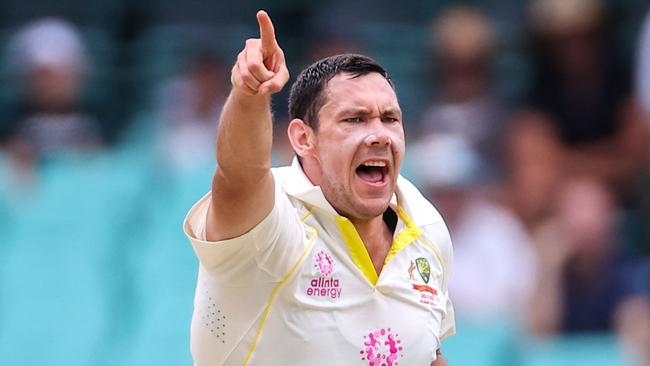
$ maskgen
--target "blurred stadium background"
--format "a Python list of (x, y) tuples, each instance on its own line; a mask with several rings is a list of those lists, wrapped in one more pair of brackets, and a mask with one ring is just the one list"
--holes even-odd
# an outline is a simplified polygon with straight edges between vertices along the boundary
[[(321, 56), (347, 51), (366, 53), (384, 64), (394, 77), (404, 112), (409, 147), (404, 172), (432, 199), (448, 222), (455, 245), (456, 265), (450, 291), (456, 305), (458, 335), (444, 342), (443, 351), (452, 365), (650, 365), (650, 133), (650, 4), (645, 0), (620, 0), (330, 1), (78, 1), (0, 1), (0, 323), (0, 365), (190, 365), (189, 330), (197, 262), (180, 228), (188, 207), (208, 190), (215, 163), (212, 145), (221, 105), (228, 91), (230, 65), (248, 37), (258, 36), (254, 13), (262, 7), (271, 14), (292, 75)], [(292, 154), (284, 137), (287, 91), (273, 97), (277, 128), (274, 158), (276, 164), (289, 163)]]

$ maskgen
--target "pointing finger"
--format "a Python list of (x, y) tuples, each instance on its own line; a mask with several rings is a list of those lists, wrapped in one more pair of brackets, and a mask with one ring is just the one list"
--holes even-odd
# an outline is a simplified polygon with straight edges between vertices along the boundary
[(259, 26), (260, 32), (261, 45), (263, 51), (268, 51), (272, 50), (277, 47), (277, 42), (275, 36), (274, 27), (272, 22), (268, 14), (265, 11), (261, 10), (257, 14), (257, 18)]

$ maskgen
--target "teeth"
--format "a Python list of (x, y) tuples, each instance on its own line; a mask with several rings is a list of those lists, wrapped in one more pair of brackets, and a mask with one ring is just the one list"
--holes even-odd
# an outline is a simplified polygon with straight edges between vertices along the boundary
[(386, 165), (386, 163), (382, 161), (370, 161), (363, 163), (364, 166), (375, 167), (385, 167)]

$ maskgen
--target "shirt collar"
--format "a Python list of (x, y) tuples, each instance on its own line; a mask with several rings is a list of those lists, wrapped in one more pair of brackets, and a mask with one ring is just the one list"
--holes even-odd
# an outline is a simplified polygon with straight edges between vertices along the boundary
[(313, 184), (306, 175), (303, 170), (296, 156), (295, 158), (294, 156), (290, 169), (289, 177), (283, 182), (286, 193), (304, 202), (309, 206), (317, 207), (333, 215), (338, 216), (338, 214), (324, 196), (320, 187)]
[[(398, 206), (412, 218), (416, 226), (423, 226), (438, 221), (440, 217), (437, 211), (424, 199), (413, 185), (400, 175), (397, 181), (397, 188), (390, 201), (390, 205), (393, 210), (397, 212)], [(299, 200), (304, 202), (309, 206), (316, 207), (325, 211), (334, 216), (339, 216), (337, 212), (326, 199), (320, 187), (313, 184), (305, 174), (297, 158), (295, 156), (289, 169), (290, 173), (288, 179), (283, 179), (283, 184), (285, 192)]]

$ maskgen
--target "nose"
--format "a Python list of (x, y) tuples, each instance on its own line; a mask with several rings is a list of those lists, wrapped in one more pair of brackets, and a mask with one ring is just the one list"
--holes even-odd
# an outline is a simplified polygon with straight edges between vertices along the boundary
[(389, 134), (385, 126), (380, 121), (372, 124), (374, 126), (375, 126), (365, 138), (364, 142), (365, 142), (367, 146), (372, 147), (382, 147), (391, 145), (391, 139)]

